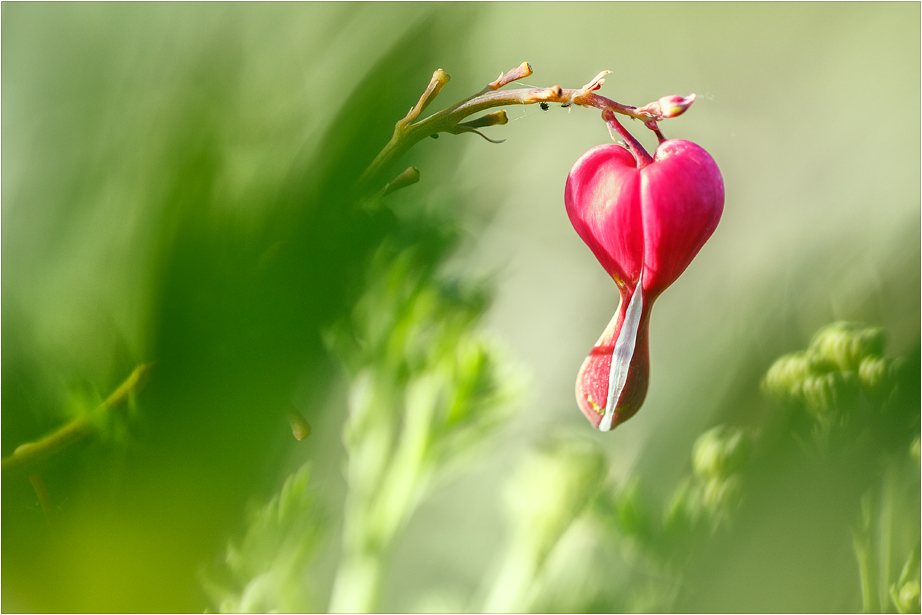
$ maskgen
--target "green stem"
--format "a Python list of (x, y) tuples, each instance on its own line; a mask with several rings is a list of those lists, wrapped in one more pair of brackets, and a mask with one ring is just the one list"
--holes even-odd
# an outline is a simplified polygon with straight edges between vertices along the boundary
[(886, 471), (884, 481), (883, 507), (880, 518), (880, 529), (878, 550), (879, 572), (878, 586), (882, 589), (879, 593), (879, 604), (880, 612), (886, 612), (889, 600), (887, 589), (890, 584), (893, 531), (896, 479), (892, 464), (889, 464)]
[[(488, 86), (479, 93), (422, 120), (414, 123), (423, 105), (417, 104), (406, 117), (397, 123), (391, 139), (369, 166), (359, 180), (359, 184), (366, 189), (378, 179), (378, 175), (395, 160), (424, 138), (443, 132), (453, 132), (463, 119), (475, 113), (499, 106), (545, 103), (575, 104), (620, 114), (647, 122), (663, 119), (647, 110), (619, 103), (594, 93), (592, 89), (598, 89), (598, 83), (591, 83), (580, 89), (564, 89), (557, 85), (547, 88), (529, 88), (509, 90), (498, 90)], [(433, 96), (428, 88), (423, 97), (428, 105)]]
[(34, 475), (39, 466), (79, 443), (98, 434), (98, 429), (92, 417), (112, 410), (126, 400), (128, 396), (139, 384), (150, 369), (151, 364), (143, 364), (138, 366), (124, 382), (103, 402), (89, 413), (76, 417), (56, 430), (37, 441), (20, 445), (12, 455), (2, 459), (2, 474), (5, 479), (11, 476)]
[(495, 580), (483, 607), (483, 613), (502, 613), (527, 612), (530, 605), (529, 592), (533, 589), (535, 579), (538, 569), (536, 558), (528, 548), (514, 542), (508, 551), (500, 571)]
[(853, 531), (853, 545), (858, 566), (862, 598), (862, 612), (867, 613), (879, 612), (878, 577), (872, 538), (873, 532), (873, 495), (870, 490), (861, 498), (861, 525)]
[(377, 603), (380, 589), (381, 571), (381, 557), (375, 554), (358, 555), (354, 554), (344, 554), (343, 560), (338, 569), (330, 601), (329, 612), (334, 613), (368, 613), (373, 612)]
[[(416, 508), (421, 494), (429, 483), (431, 476), (425, 469), (425, 458), (430, 437), (438, 389), (420, 386), (418, 382), (411, 390), (416, 392), (415, 402), (404, 401), (404, 415), (398, 438), (394, 441), (393, 434), (398, 428), (399, 413), (385, 410), (386, 406), (401, 407), (395, 393), (380, 392), (373, 398), (374, 418), (382, 422), (362, 427), (354, 439), (348, 439), (349, 475), (343, 535), (343, 554), (337, 571), (329, 608), (331, 612), (367, 613), (377, 609), (384, 566), (396, 537)], [(356, 413), (349, 421), (361, 420), (362, 415)], [(353, 427), (347, 425), (347, 434)], [(376, 470), (368, 473), (369, 466)]]

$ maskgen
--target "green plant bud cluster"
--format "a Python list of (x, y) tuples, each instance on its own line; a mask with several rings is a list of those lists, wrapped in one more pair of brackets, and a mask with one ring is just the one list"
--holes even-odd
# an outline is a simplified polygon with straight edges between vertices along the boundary
[(742, 428), (719, 425), (701, 434), (693, 445), (692, 454), (693, 474), (679, 486), (665, 509), (664, 522), (666, 530), (674, 535), (687, 534), (703, 522), (707, 522), (713, 532), (737, 508), (741, 500), (743, 483), (740, 471), (750, 457), (752, 448), (752, 436)]
[(886, 344), (885, 334), (881, 328), (842, 321), (837, 321), (820, 329), (814, 336), (808, 349), (811, 364), (817, 369), (824, 369), (828, 371), (855, 371), (866, 356), (878, 356), (882, 354)]
[(738, 470), (749, 457), (751, 450), (751, 444), (749, 436), (743, 429), (725, 426), (721, 425), (708, 430), (697, 439), (693, 447), (692, 456), (692, 463), (695, 476), (702, 481), (708, 481), (717, 478), (726, 478)]
[(862, 391), (870, 398), (877, 399), (887, 396), (894, 386), (894, 362), (882, 356), (886, 341), (883, 329), (849, 322), (839, 321), (822, 328), (816, 333), (807, 349), (782, 356), (770, 367), (762, 381), (762, 392), (780, 401), (802, 405), (817, 417), (827, 416), (855, 402)]

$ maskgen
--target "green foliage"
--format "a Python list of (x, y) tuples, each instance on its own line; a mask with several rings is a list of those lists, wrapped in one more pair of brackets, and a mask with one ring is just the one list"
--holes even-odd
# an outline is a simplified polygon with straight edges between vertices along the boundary
[(554, 442), (545, 448), (527, 455), (520, 463), (510, 478), (505, 494), (510, 539), (498, 573), (492, 583), (483, 610), (487, 612), (517, 612), (528, 611), (540, 604), (540, 594), (535, 588), (554, 584), (552, 578), (546, 575), (545, 565), (550, 554), (584, 511), (604, 483), (607, 471), (604, 457), (596, 447), (587, 442), (569, 439)]
[(368, 288), (348, 319), (333, 328), (326, 340), (342, 359), (350, 374), (349, 417), (344, 428), (344, 440), (349, 459), (343, 554), (331, 599), (331, 610), (362, 611), (374, 610), (379, 599), (381, 572), (396, 538), (435, 481), (470, 457), (509, 416), (510, 403), (519, 392), (521, 378), (506, 365), (494, 342), (475, 329), (488, 301), (483, 285), (444, 276), (439, 266), (454, 244), (452, 237), (436, 229), (407, 239), (408, 245), (386, 241), (376, 253), (367, 275)]
[[(512, 476), (507, 498), (512, 538), (483, 610), (508, 612), (669, 611), (682, 605), (698, 572), (718, 545), (742, 540), (755, 502), (766, 503), (754, 474), (790, 455), (789, 443), (797, 442), (799, 423), (775, 412), (763, 425), (747, 428), (718, 425), (702, 433), (691, 448), (690, 470), (661, 505), (661, 515), (640, 476), (630, 475), (615, 486), (606, 481), (605, 463), (588, 453), (578, 456), (546, 453), (528, 458)], [(808, 472), (828, 473), (827, 464), (859, 449), (875, 456), (865, 460), (871, 471), (852, 475), (870, 489), (853, 508), (862, 521), (851, 528), (858, 567), (853, 573), (860, 582), (865, 611), (907, 611), (916, 605), (918, 580), (918, 464), (908, 465), (918, 438), (908, 443), (913, 429), (894, 417), (903, 417), (903, 398), (897, 393), (901, 361), (884, 358), (881, 329), (837, 322), (819, 331), (807, 351), (781, 357), (770, 369), (763, 382), (763, 390), (802, 411), (816, 425), (824, 425), (826, 437), (835, 426), (848, 428), (807, 446), (818, 451), (807, 456)], [(839, 388), (824, 398), (822, 413), (808, 391), (820, 378), (858, 372), (872, 362), (887, 367), (889, 390), (865, 377), (855, 389)], [(907, 441), (907, 448), (892, 458), (891, 429), (903, 425), (896, 441)], [(840, 525), (839, 544), (847, 545), (849, 525)], [(864, 412), (876, 420), (843, 419), (853, 412)], [(568, 445), (578, 450), (585, 445), (576, 441)]]
[(804, 407), (823, 425), (840, 424), (847, 420), (845, 414), (857, 404), (861, 393), (873, 401), (885, 400), (894, 387), (894, 372), (899, 366), (882, 355), (887, 341), (881, 328), (839, 321), (823, 328), (815, 336), (806, 350), (786, 355), (775, 362), (765, 376), (762, 385), (764, 391), (779, 400)]
[[(860, 454), (863, 468), (854, 475), (856, 485), (865, 485), (852, 534), (861, 585), (862, 604), (864, 612), (885, 611), (893, 607), (903, 612), (912, 602), (917, 581), (912, 579), (912, 561), (918, 550), (918, 495), (913, 493), (917, 477), (907, 466), (918, 443), (919, 419), (916, 404), (906, 399), (906, 390), (916, 375), (906, 370), (905, 361), (884, 358), (885, 336), (881, 328), (840, 321), (822, 328), (815, 336), (806, 350), (784, 356), (772, 365), (762, 382), (763, 391), (776, 399), (797, 409), (804, 408), (814, 421), (813, 431), (825, 459), (837, 459), (856, 454)], [(909, 558), (898, 581), (890, 581), (893, 562), (902, 555)]]
[(203, 585), (222, 613), (299, 612), (318, 610), (317, 593), (304, 573), (319, 547), (325, 526), (324, 520), (318, 509), (317, 496), (309, 486), (311, 471), (307, 464), (287, 478), (279, 493), (272, 497), (265, 506), (251, 510), (245, 534), (239, 544), (229, 543), (222, 564), (202, 574)]
[[(509, 610), (550, 612), (919, 610), (919, 418), (917, 149), (906, 135), (917, 119), (877, 124), (861, 142), (865, 156), (841, 156), (855, 128), (848, 97), (917, 100), (917, 7), (660, 7), (543, 5), (539, 11), (496, 6), (325, 4), (294, 5), (3, 4), (3, 294), (3, 455), (80, 417), (91, 419), (95, 445), (68, 448), (35, 481), (3, 479), (3, 610), (28, 612), (189, 611), (309, 611), (325, 609), (334, 573), (340, 609), (482, 611), (486, 600)], [(651, 332), (656, 379), (645, 415), (606, 439), (587, 432), (567, 390), (581, 355), (568, 346), (602, 301), (589, 252), (572, 253), (558, 196), (566, 169), (579, 153), (609, 137), (589, 113), (511, 109), (505, 144), (462, 157), (461, 136), (427, 141), (379, 178), (382, 184), (411, 163), (423, 169), (422, 182), (383, 201), (366, 200), (353, 187), (437, 65), (453, 71), (446, 105), (523, 59), (562, 85), (613, 67), (630, 98), (710, 87), (675, 136), (706, 141), (734, 183), (732, 211), (688, 278), (678, 321)], [(508, 321), (541, 341), (524, 352), (544, 376), (530, 390), (528, 419), (502, 431), (523, 391), (500, 343), (480, 329), (493, 293), (463, 270), (462, 232), (478, 214), (497, 223), (498, 234), (477, 233), (477, 254), (539, 282), (504, 286), (490, 322), (520, 350)], [(886, 325), (893, 355), (885, 355), (883, 328), (836, 323), (820, 331), (808, 348), (774, 364), (763, 385), (778, 407), (757, 400), (755, 380), (781, 351), (801, 343), (797, 325), (845, 316)], [(132, 367), (148, 360), (158, 365), (149, 386), (116, 412), (87, 416)], [(665, 45), (640, 64), (617, 56), (653, 37), (705, 41), (680, 59)], [(564, 55), (550, 40), (578, 40), (601, 18), (639, 25)], [(294, 442), (283, 417), (294, 402), (315, 431), (305, 443)], [(508, 531), (502, 532), (493, 478), (508, 469)], [(245, 503), (275, 489), (284, 470), (308, 459), (275, 497), (246, 514)], [(463, 502), (432, 487), (464, 472)], [(709, 333), (707, 343), (682, 351), (679, 329)], [(744, 131), (763, 145), (761, 158), (737, 155)], [(795, 91), (800, 108), (825, 108), (825, 115), (779, 113)], [(433, 520), (459, 535), (460, 548), (429, 534)], [(344, 420), (348, 459), (343, 490), (337, 436)], [(344, 489), (348, 493), (341, 548), (333, 543)], [(521, 39), (496, 29), (511, 23), (538, 34)], [(691, 363), (712, 363), (719, 377), (702, 379)], [(804, 148), (790, 147), (808, 129), (819, 136)], [(780, 32), (795, 42), (786, 55), (773, 42)], [(558, 435), (548, 447), (535, 445), (535, 432)], [(569, 421), (579, 422), (581, 437), (571, 439)]]

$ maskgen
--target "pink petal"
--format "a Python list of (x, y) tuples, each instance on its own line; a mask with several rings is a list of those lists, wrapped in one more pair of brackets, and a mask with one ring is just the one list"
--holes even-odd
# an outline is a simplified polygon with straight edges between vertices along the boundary
[(568, 215), (578, 235), (587, 244), (602, 266), (620, 286), (626, 284), (633, 289), (640, 275), (643, 258), (643, 238), (641, 218), (641, 174), (631, 153), (614, 143), (592, 148), (575, 163), (568, 177), (565, 190), (565, 202)]
[(654, 162), (641, 170), (641, 196), (645, 251), (644, 287), (652, 297), (657, 296), (679, 277), (717, 227), (723, 209), (724, 189), (722, 178), (715, 162), (703, 148), (686, 140), (667, 140), (658, 147), (654, 156)]
[[(576, 396), (580, 409), (596, 429), (604, 428), (602, 421), (606, 413), (610, 391), (610, 379), (612, 372), (613, 353), (624, 323), (627, 307), (631, 299), (630, 290), (623, 289), (619, 308), (580, 368), (576, 382)], [(627, 379), (617, 396), (610, 429), (627, 420), (640, 408), (646, 395), (649, 373), (648, 323), (652, 303), (644, 305), (636, 332), (629, 332), (635, 336), (633, 352), (628, 361)]]

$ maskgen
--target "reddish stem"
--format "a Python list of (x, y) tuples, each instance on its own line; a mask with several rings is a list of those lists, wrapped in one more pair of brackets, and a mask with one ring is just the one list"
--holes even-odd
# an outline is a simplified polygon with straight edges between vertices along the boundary
[(646, 121), (645, 124), (649, 129), (653, 131), (656, 135), (660, 144), (667, 140), (659, 128), (656, 121)]
[(650, 155), (629, 131), (618, 121), (613, 112), (609, 110), (605, 110), (602, 114), (603, 120), (620, 135), (636, 158), (638, 163), (638, 168), (642, 168), (652, 163), (653, 159)]

